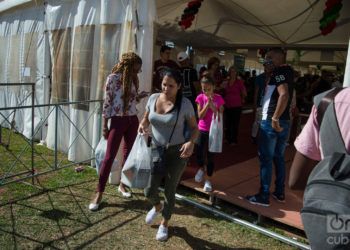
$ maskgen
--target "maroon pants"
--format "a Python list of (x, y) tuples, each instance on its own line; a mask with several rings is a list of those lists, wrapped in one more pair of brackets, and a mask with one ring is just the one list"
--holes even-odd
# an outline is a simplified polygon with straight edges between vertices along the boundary
[(135, 139), (137, 135), (137, 131), (139, 123), (137, 116), (115, 116), (111, 118), (111, 124), (107, 142), (107, 147), (106, 154), (101, 167), (99, 175), (99, 181), (96, 192), (104, 192), (106, 183), (108, 179), (111, 169), (114, 160), (118, 151), (121, 141), (122, 137), (124, 138), (123, 153), (123, 166), (132, 148)]

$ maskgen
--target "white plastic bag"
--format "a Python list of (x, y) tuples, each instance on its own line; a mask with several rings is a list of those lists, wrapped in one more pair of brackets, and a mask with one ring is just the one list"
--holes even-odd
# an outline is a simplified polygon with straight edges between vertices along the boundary
[(209, 134), (209, 144), (208, 142), (209, 148), (209, 152), (217, 153), (221, 153), (222, 152), (223, 132), (223, 118), (221, 113), (216, 114), (216, 115), (213, 113), (210, 129)]
[[(107, 140), (103, 137), (102, 136), (95, 150), (95, 156), (96, 170), (98, 175), (100, 170), (100, 169), (102, 166), (103, 161), (106, 153), (107, 147)], [(118, 170), (118, 164), (116, 159), (115, 158), (112, 166), (111, 171), (112, 172), (114, 172)]]
[(121, 180), (124, 184), (133, 188), (138, 188), (142, 189), (148, 187), (150, 183), (151, 171), (151, 148), (147, 146), (146, 140), (142, 134), (138, 134), (136, 138), (131, 151), (123, 167), (122, 171)]

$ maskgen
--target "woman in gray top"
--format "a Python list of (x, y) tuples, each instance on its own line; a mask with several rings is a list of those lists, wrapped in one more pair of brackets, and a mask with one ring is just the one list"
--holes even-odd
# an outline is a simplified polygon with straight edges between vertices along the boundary
[[(181, 84), (182, 78), (180, 73), (174, 70), (170, 70), (164, 73), (162, 84), (162, 92), (154, 94), (150, 97), (146, 106), (146, 112), (140, 124), (139, 129), (139, 133), (147, 133), (150, 124), (152, 127), (152, 155), (154, 164), (151, 179), (151, 183), (149, 188), (145, 189), (145, 195), (154, 207), (146, 215), (146, 223), (151, 224), (157, 216), (161, 213), (163, 217), (156, 236), (156, 240), (165, 241), (168, 237), (168, 225), (175, 203), (175, 195), (176, 189), (182, 174), (186, 166), (188, 158), (192, 155), (194, 147), (194, 142), (196, 141), (199, 134), (193, 107), (190, 101), (186, 98), (182, 96)], [(164, 192), (165, 198), (164, 203), (160, 203), (159, 193), (158, 189), (163, 178), (165, 178)], [(191, 138), (186, 142), (184, 135), (184, 127), (186, 121), (188, 127), (191, 131)], [(163, 156), (162, 164), (157, 164), (160, 162), (155, 162), (155, 152), (159, 154), (159, 157)]]

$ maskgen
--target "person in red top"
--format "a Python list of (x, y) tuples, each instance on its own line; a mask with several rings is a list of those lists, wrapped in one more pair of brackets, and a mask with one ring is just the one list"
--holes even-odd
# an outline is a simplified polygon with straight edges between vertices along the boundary
[(242, 111), (242, 107), (244, 100), (247, 95), (246, 89), (242, 80), (237, 77), (237, 72), (234, 66), (229, 67), (229, 76), (228, 80), (224, 82), (224, 92), (226, 124), (226, 139), (230, 145), (236, 145), (238, 141), (238, 131), (241, 113)]
[(160, 51), (160, 59), (159, 59), (154, 62), (153, 69), (153, 75), (152, 92), (161, 92), (161, 85), (164, 74), (168, 69), (180, 70), (180, 68), (178, 64), (174, 61), (170, 59), (171, 52), (171, 48), (165, 45), (162, 45)]

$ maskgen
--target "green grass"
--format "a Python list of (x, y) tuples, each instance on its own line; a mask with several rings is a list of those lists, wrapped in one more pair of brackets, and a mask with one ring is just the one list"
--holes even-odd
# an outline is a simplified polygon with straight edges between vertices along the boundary
[[(30, 141), (20, 134), (11, 131), (7, 129), (2, 128), (2, 145), (0, 145), (0, 185), (21, 178), (31, 175), (32, 167), (32, 154)], [(55, 156), (54, 151), (49, 149), (45, 146), (42, 146), (35, 143), (34, 152), (34, 169), (35, 173), (42, 173), (53, 170), (55, 167)], [(57, 167), (60, 168), (70, 163), (67, 159), (67, 154), (58, 151), (57, 156)], [(8, 147), (4, 146), (8, 144)]]
[[(84, 171), (79, 173), (75, 172), (74, 167), (70, 167), (38, 177), (35, 181), (35, 185), (31, 185), (31, 180), (26, 180), (30, 183), (19, 182), (0, 187), (0, 249), (79, 249), (83, 248), (92, 249), (294, 249), (289, 246), (251, 230), (214, 216), (210, 214), (182, 203), (177, 203), (171, 222), (169, 230), (170, 237), (167, 242), (161, 243), (154, 240), (158, 225), (150, 226), (145, 225), (144, 220), (146, 213), (151, 206), (145, 199), (141, 190), (133, 190), (133, 198), (125, 199), (118, 194), (115, 186), (108, 185), (105, 192), (99, 212), (90, 212), (87, 208), (90, 199), (94, 192), (97, 182), (97, 177), (94, 169), (86, 167)], [(180, 187), (179, 192), (184, 195), (191, 195), (191, 198), (198, 199), (196, 194), (185, 188)], [(46, 157), (53, 152), (42, 147), (42, 152)], [(36, 165), (36, 169), (46, 169), (45, 165), (41, 166)], [(232, 212), (229, 207), (224, 206), (225, 212)], [(4, 161), (4, 154), (0, 154), (0, 162)], [(16, 150), (16, 147), (11, 145), (11, 149)], [(24, 146), (18, 142), (18, 147)], [(24, 157), (30, 157), (27, 153)]]

